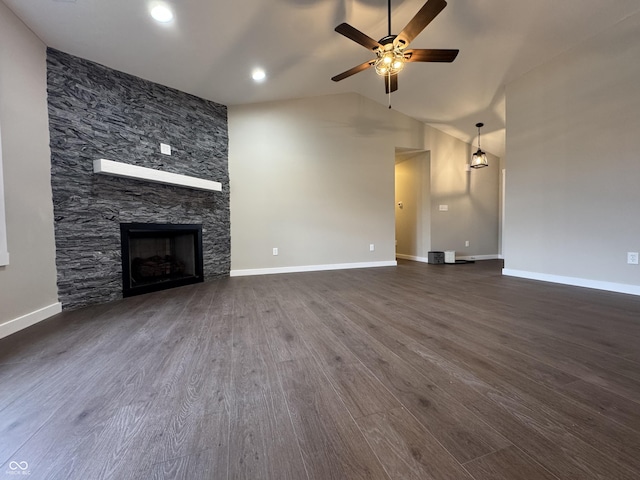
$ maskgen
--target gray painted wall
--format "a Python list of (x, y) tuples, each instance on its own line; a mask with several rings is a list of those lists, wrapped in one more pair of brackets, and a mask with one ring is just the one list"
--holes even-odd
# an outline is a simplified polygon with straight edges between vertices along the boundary
[[(481, 169), (465, 170), (475, 149), (470, 145), (430, 127), (426, 127), (425, 144), (431, 154), (431, 249), (436, 251), (455, 250), (457, 256), (476, 256), (489, 255), (494, 256), (498, 255), (499, 207), (499, 158), (489, 154), (489, 166)], [(439, 211), (439, 205), (448, 205), (448, 211)], [(467, 239), (470, 243), (468, 248), (464, 245)]]
[[(407, 129), (407, 136), (414, 135), (419, 143), (422, 135), (421, 125), (405, 116), (384, 112), (382, 119), (376, 113), (384, 107), (356, 95), (340, 95), (252, 105), (229, 107), (230, 149), (230, 171), (232, 186), (232, 271), (281, 267), (395, 261), (394, 232), (394, 141), (395, 129), (386, 128), (389, 123), (403, 122)], [(279, 248), (279, 256), (272, 256), (273, 247)], [(369, 252), (369, 244), (375, 244), (375, 252)]]
[(622, 22), (530, 72), (507, 87), (507, 140), (508, 156), (504, 250), (507, 269), (621, 284), (640, 285), (640, 266), (626, 264), (626, 251), (640, 251), (640, 222), (637, 215), (640, 202), (640, 163), (638, 159), (640, 118), (640, 14), (635, 14)]
[(45, 45), (0, 1), (0, 123), (2, 134), (2, 151), (8, 250), (10, 254), (10, 264), (0, 268), (0, 335), (9, 331), (1, 328), (10, 321), (57, 304), (54, 238), (50, 178), (50, 158), (47, 116), (46, 89)]
[[(49, 48), (47, 59), (49, 116), (51, 144), (51, 164), (57, 257), (58, 287), (64, 308), (109, 301), (122, 297), (120, 223), (203, 223), (204, 280), (228, 275), (230, 259), (229, 216), (228, 145), (226, 107)], [(100, 158), (222, 182), (222, 192), (208, 192), (93, 174), (93, 161)], [(172, 145), (172, 156), (160, 154), (160, 142)]]
[[(232, 273), (244, 270), (391, 261), (395, 260), (394, 163), (396, 147), (430, 151), (432, 204), (445, 200), (454, 207), (431, 226), (432, 246), (441, 245), (440, 249), (452, 249), (468, 238), (471, 242), (470, 254), (497, 255), (498, 213), (498, 175), (497, 160), (490, 168), (468, 174), (463, 167), (470, 160), (471, 146), (444, 133), (356, 94), (344, 94), (277, 102), (229, 107), (229, 164), (231, 180)], [(279, 256), (272, 256), (273, 247), (279, 247)], [(368, 251), (370, 243), (375, 244), (375, 252)]]

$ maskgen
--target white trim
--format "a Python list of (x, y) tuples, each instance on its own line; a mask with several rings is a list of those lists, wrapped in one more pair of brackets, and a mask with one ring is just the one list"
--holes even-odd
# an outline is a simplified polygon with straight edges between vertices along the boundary
[(200, 190), (215, 191), (221, 191), (222, 187), (221, 183), (189, 176), (162, 171), (109, 160), (103, 159), (93, 161), (94, 173), (114, 176), (165, 184), (181, 186)]
[(380, 261), (378, 262), (370, 262), (350, 263), (338, 264), (316, 265), (300, 266), (282, 267), (255, 269), (230, 270), (230, 277), (276, 274), (321, 271), (348, 269), (397, 266), (397, 261)]
[(555, 275), (533, 272), (509, 269), (504, 268), (502, 272), (503, 275), (561, 284), (595, 289), (640, 296), (640, 286), (636, 285), (625, 284), (585, 279), (581, 278)]
[[(489, 260), (501, 258), (499, 254), (493, 254), (489, 255), (482, 255), (460, 256), (456, 256), (456, 260)], [(425, 263), (429, 263), (428, 258), (422, 257), (418, 257), (409, 255), (401, 254), (396, 254), (397, 258)]]
[(500, 196), (501, 200), (501, 208), (500, 231), (500, 249), (500, 254), (499, 258), (503, 259), (504, 247), (504, 233), (506, 217), (506, 169), (502, 169), (501, 188)]
[(0, 133), (0, 266), (4, 266), (9, 265), (9, 256), (7, 240), (6, 220), (5, 211), (4, 186), (2, 156), (2, 152), (1, 131)]
[(62, 311), (62, 304), (58, 302), (17, 318), (8, 321), (4, 323), (0, 324), (0, 337), (1, 339), (28, 327), (59, 313)]
[(479, 261), (484, 260), (488, 260), (499, 259), (501, 255), (497, 254), (491, 254), (487, 255), (480, 255), (460, 256), (456, 256), (456, 260), (470, 260), (472, 261), (477, 260)]
[(425, 263), (429, 263), (427, 258), (408, 255), (402, 254), (396, 254), (396, 257), (400, 259), (415, 261)]

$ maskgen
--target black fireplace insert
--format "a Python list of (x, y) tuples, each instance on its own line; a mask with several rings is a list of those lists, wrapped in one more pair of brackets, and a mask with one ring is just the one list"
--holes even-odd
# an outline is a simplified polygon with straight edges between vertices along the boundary
[(202, 224), (159, 224), (121, 223), (121, 232), (123, 288), (123, 296), (127, 297), (204, 281), (203, 270)]

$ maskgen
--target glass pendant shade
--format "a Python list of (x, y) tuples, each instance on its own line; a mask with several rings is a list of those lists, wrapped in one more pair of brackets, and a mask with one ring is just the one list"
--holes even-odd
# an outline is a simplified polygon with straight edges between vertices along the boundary
[(471, 168), (480, 168), (488, 166), (488, 161), (486, 153), (484, 152), (480, 149), (479, 149), (472, 155), (471, 164), (470, 163)]
[(476, 126), (478, 129), (478, 149), (472, 156), (470, 164), (470, 167), (475, 169), (479, 168), (488, 167), (488, 159), (486, 153), (481, 150), (480, 145), (480, 128), (485, 125), (482, 123), (477, 123)]

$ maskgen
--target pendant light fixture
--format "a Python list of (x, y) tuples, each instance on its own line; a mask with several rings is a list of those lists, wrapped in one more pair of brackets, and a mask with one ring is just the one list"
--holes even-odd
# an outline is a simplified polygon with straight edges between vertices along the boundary
[(478, 129), (478, 149), (472, 156), (470, 167), (473, 168), (480, 168), (488, 166), (488, 161), (486, 153), (481, 150), (480, 145), (480, 128), (485, 125), (482, 123), (477, 123), (476, 126)]

